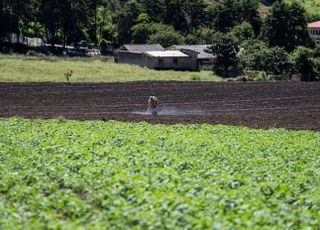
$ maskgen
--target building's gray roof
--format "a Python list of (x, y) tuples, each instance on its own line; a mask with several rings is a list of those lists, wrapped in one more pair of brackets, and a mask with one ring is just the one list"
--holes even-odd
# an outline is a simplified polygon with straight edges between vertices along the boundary
[(191, 50), (199, 53), (198, 55), (198, 59), (212, 59), (216, 57), (212, 54), (207, 52), (209, 48), (212, 45), (173, 45), (175, 46), (171, 46), (170, 49), (175, 49), (182, 50), (180, 49)]
[(133, 53), (143, 53), (149, 51), (164, 51), (165, 49), (159, 44), (126, 44), (118, 50), (124, 50)]

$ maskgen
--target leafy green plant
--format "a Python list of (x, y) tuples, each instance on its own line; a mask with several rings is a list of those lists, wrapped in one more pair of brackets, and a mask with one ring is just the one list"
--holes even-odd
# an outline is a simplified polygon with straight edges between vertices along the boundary
[(83, 122), (59, 120), (42, 121), (38, 120), (9, 119), (0, 121), (0, 229), (78, 229), (82, 228), (95, 229), (124, 229), (128, 228), (141, 229), (213, 229), (233, 229), (237, 228), (252, 229), (283, 229), (293, 227), (299, 229), (315, 229), (320, 225), (319, 168), (320, 133), (308, 131), (288, 131), (283, 129), (263, 131), (239, 127), (200, 125), (153, 125), (146, 123), (134, 123), (87, 121)]
[(70, 80), (72, 76), (73, 72), (72, 70), (69, 70), (64, 73), (65, 78), (68, 83), (69, 84), (70, 84)]

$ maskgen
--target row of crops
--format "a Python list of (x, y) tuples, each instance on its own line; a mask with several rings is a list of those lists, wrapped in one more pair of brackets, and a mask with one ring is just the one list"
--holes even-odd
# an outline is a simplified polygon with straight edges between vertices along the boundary
[(48, 121), (16, 119), (0, 120), (0, 229), (122, 229), (126, 228), (147, 229), (233, 229), (238, 228), (261, 229), (294, 229), (315, 228), (320, 225), (320, 132), (272, 130), (264, 131), (238, 127), (203, 125), (176, 125), (168, 126), (143, 123), (133, 123), (88, 121), (84, 122), (53, 120)]

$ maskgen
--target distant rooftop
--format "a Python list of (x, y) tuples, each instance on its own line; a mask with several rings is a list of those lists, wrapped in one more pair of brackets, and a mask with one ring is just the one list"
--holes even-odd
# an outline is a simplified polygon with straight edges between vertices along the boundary
[(317, 22), (310, 23), (308, 24), (308, 28), (312, 29), (313, 28), (320, 28), (320, 21), (315, 21)]
[(148, 51), (144, 53), (147, 55), (153, 57), (165, 58), (166, 57), (181, 57), (179, 58), (184, 57), (189, 57), (189, 56), (185, 54), (180, 51), (176, 50), (167, 50), (165, 51)]
[(134, 53), (143, 53), (149, 51), (164, 51), (165, 49), (159, 44), (125, 44), (118, 50), (123, 50), (128, 51)]
[(210, 53), (208, 53), (210, 45), (175, 45), (169, 48), (174, 49), (182, 50), (182, 49), (195, 51), (196, 52), (198, 53), (198, 59), (210, 59), (214, 58), (214, 55)]

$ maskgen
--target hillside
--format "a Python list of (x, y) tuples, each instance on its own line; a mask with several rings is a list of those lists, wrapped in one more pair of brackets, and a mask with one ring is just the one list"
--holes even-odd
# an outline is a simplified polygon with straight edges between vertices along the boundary
[[(314, 17), (315, 16), (320, 15), (320, 0), (304, 0), (300, 1), (297, 1), (305, 7), (309, 15)], [(270, 0), (263, 0), (265, 1), (260, 1), (264, 3), (263, 5), (262, 3), (259, 11), (260, 11), (262, 16), (265, 16), (267, 12), (269, 7), (267, 6), (270, 4), (267, 4), (273, 2)], [(291, 3), (297, 0), (285, 0), (286, 3)]]
[[(303, 0), (298, 2), (300, 2), (300, 3), (304, 5), (307, 11), (310, 15), (320, 15), (320, 0)], [(296, 0), (285, 0), (286, 2), (291, 3)]]

